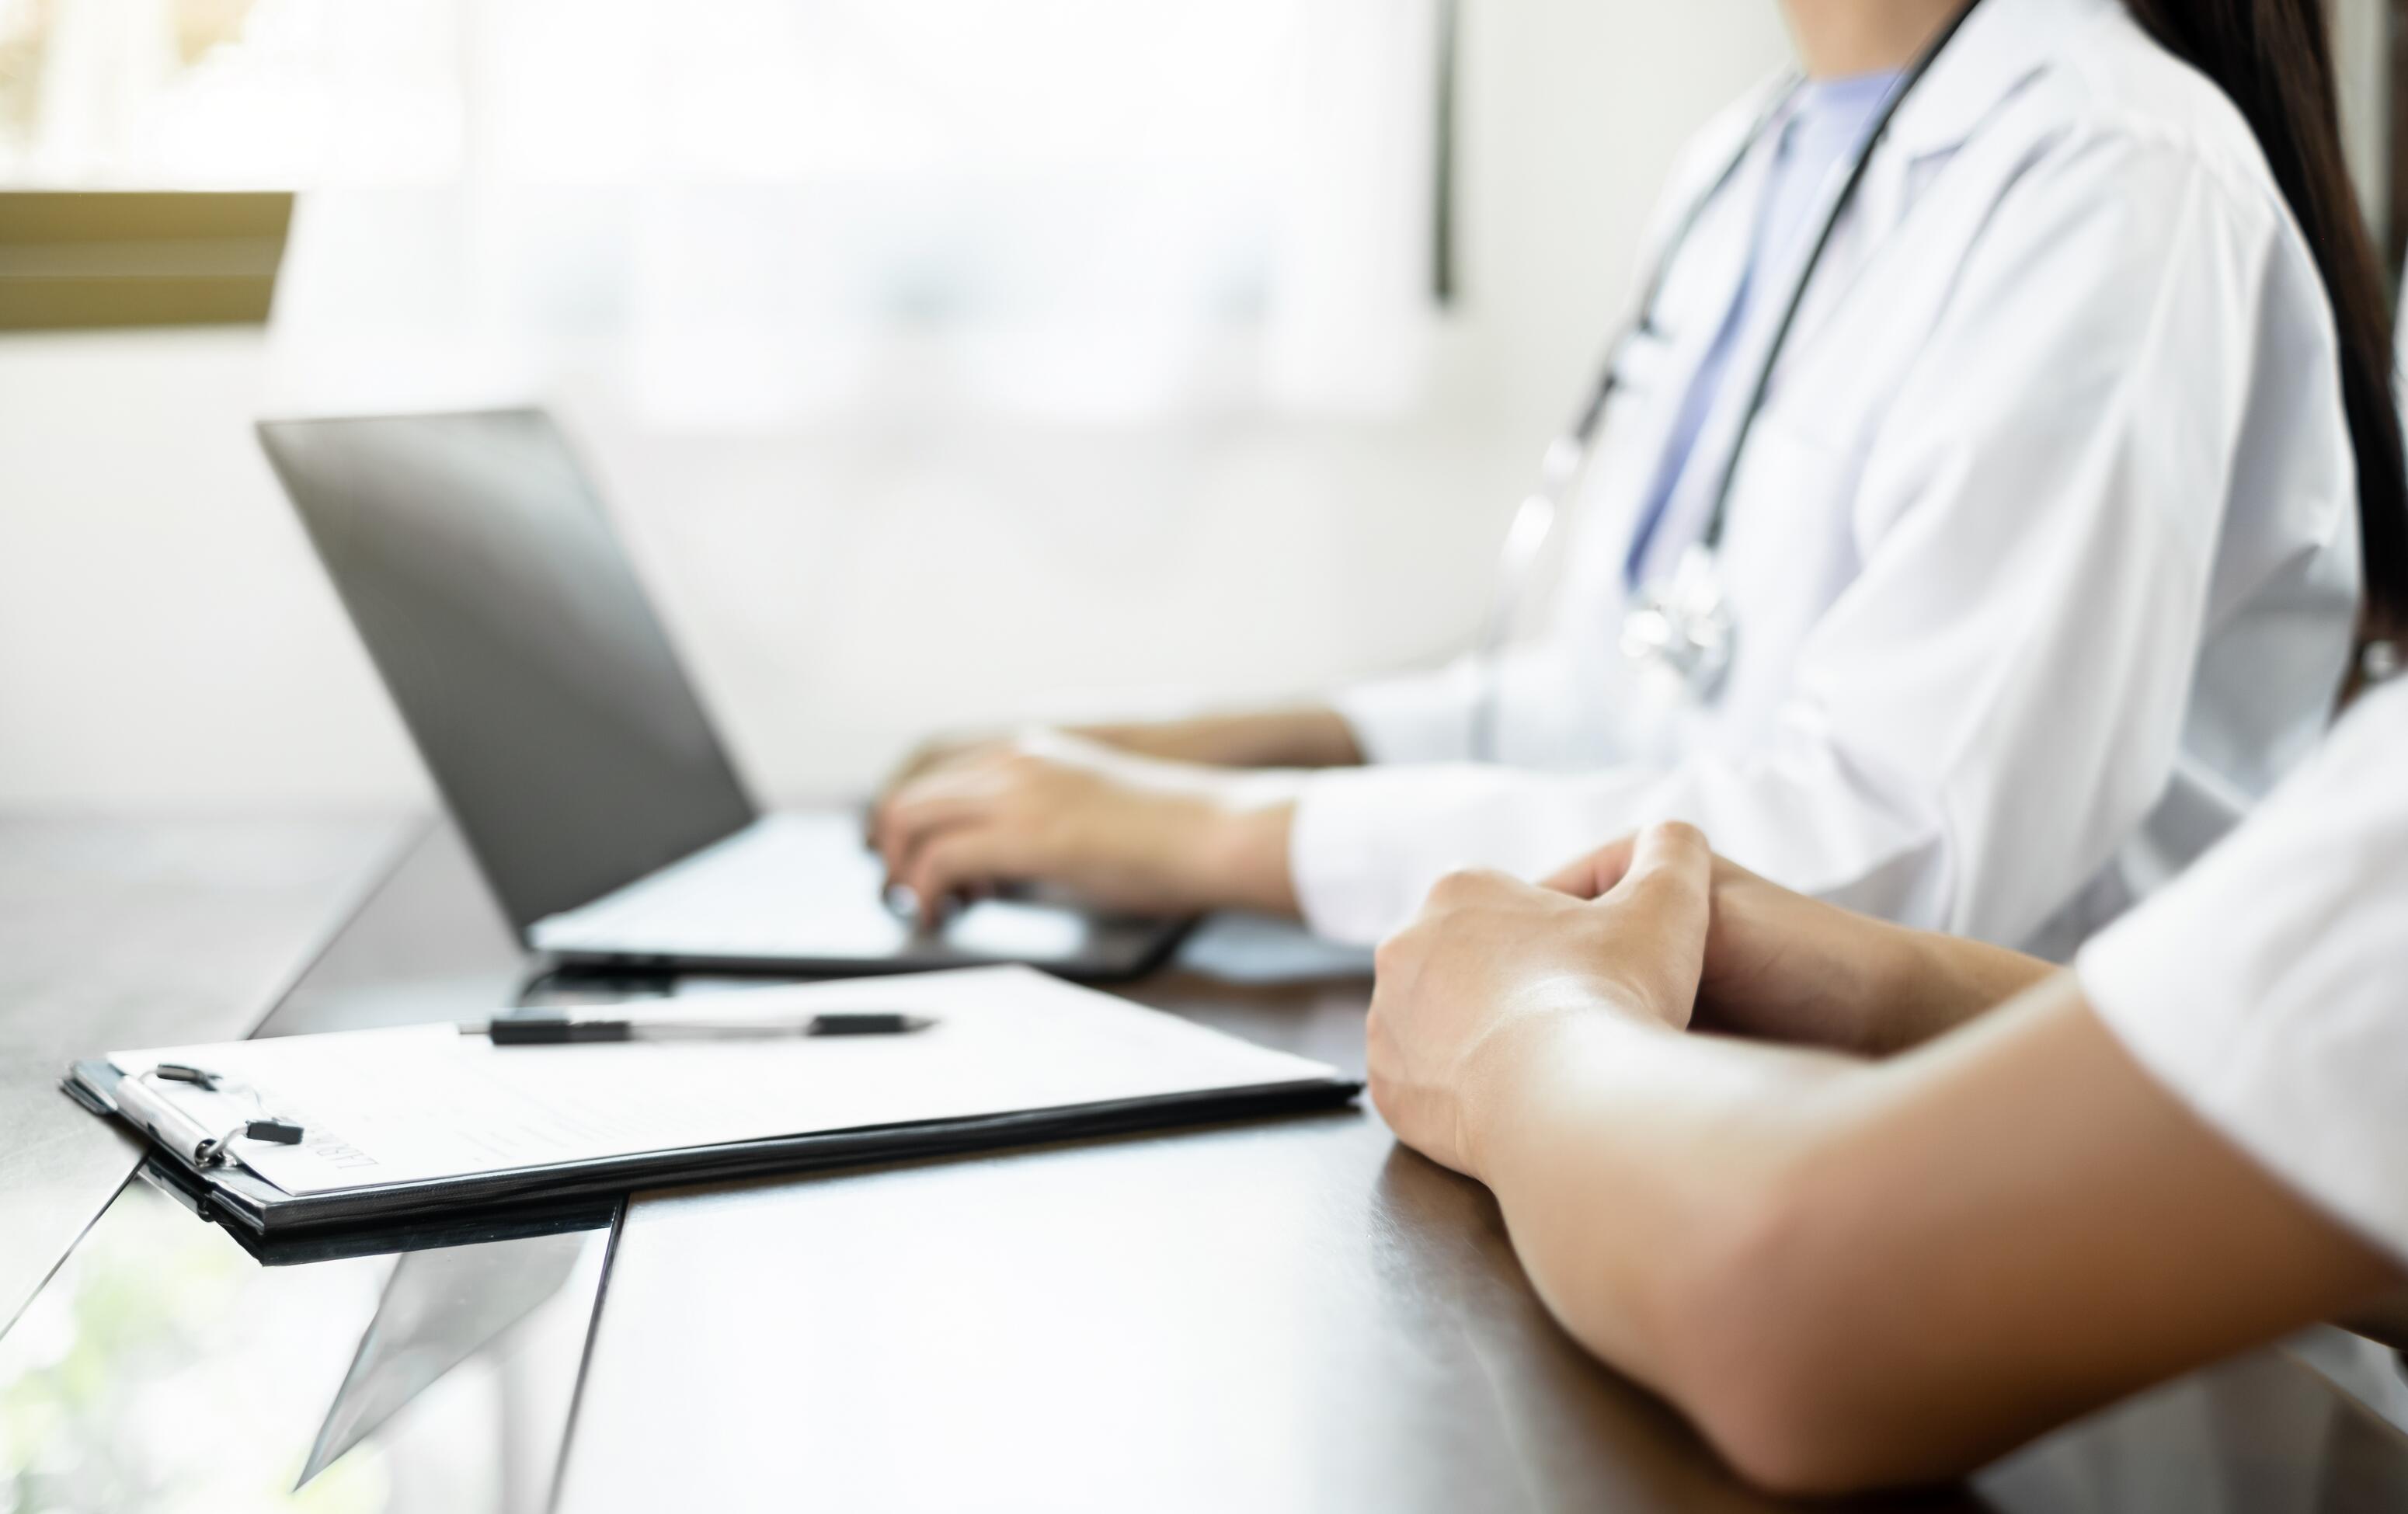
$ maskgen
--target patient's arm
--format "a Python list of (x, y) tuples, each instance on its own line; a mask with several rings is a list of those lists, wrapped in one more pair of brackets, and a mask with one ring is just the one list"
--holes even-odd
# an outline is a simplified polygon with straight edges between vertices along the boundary
[[(1783, 888), (1718, 856), (1712, 874), (1712, 919), (1696, 1011), (1699, 1026), (1761, 1038), (1879, 1055), (1915, 1046), (2013, 998), (2055, 972), (2054, 964), (2007, 949), (1878, 920)], [(1634, 838), (1626, 837), (1579, 860), (1547, 879), (1547, 887), (1582, 898), (1595, 898), (1612, 889), (1629, 867)]]
[(2039, 1431), (2144, 1384), (2385, 1295), (2404, 1281), (2387, 1261), (2294, 1195), (2187, 1111), (2129, 1059), (2063, 974), (1975, 1023), (1884, 1062), (1685, 1034), (1688, 940), (1701, 933), (1706, 867), (1685, 884), (1663, 875), (1584, 907), (1492, 877), (1445, 884), (1422, 920), (1384, 948), (1369, 1039), (1373, 1093), (1400, 1137), (1490, 1184), (1532, 1280), (1558, 1320), (1591, 1350), (1670, 1399), (1753, 1480), (1789, 1492), (1836, 1491), (1941, 1478), (1968, 1470)]
[(1479, 1157), (1540, 1291), (1576, 1336), (1676, 1401), (1744, 1473), (1787, 1491), (1836, 1490), (1942, 1478), (1968, 1470), (2040, 1431), (2148, 1383), (2369, 1300), (2401, 1282), (2384, 1260), (2296, 1197), (2191, 1116), (2124, 1055), (2067, 977), (1977, 1027), (1878, 1069), (1699, 1039), (1601, 1016), (1569, 1017), (1524, 1049), (1525, 1099), (1497, 1110)]

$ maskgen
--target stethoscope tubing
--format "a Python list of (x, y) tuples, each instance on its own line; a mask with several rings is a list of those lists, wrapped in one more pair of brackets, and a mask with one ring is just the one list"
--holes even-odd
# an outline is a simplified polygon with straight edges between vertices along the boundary
[[(1502, 654), (1541, 554), (1559, 519), (1562, 501), (1582, 475), (1618, 385), (1623, 354), (1633, 337), (1654, 331), (1656, 306), (1673, 266), (1709, 208), (1728, 190), (1805, 82), (1793, 74), (1752, 125), (1738, 150), (1705, 191), (1691, 202), (1652, 267), (1634, 315), (1612, 340), (1600, 375), (1568, 429), (1547, 449), (1537, 487), (1518, 504), (1500, 553), (1494, 593), (1474, 670), (1484, 681), (1473, 707), (1470, 751), (1476, 761), (1497, 762), (1496, 731)], [(1816, 236), (1763, 357), (1727, 453), (1699, 544), (1709, 555), (1720, 548), (1740, 464), (1820, 264), (1899, 112), (1982, 1), (1967, 0), (1920, 53), (1882, 107)]]

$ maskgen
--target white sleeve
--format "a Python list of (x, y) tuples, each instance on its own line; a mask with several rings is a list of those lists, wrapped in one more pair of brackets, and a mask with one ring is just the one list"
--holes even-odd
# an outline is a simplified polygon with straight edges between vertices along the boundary
[(2408, 685), (2372, 693), (2239, 830), (2154, 898), (2095, 939), (2078, 955), (2076, 972), (2095, 1010), (2144, 1067), (2212, 1126), (2300, 1193), (2401, 1260), (2408, 1261)]
[(1440, 874), (1470, 864), (1536, 874), (1651, 820), (1697, 822), (1726, 854), (1788, 885), (1908, 922), (2002, 941), (2023, 941), (2102, 868), (2168, 784), (2202, 636), (2208, 588), (2258, 348), (2279, 227), (2269, 207), (2235, 204), (2195, 161), (2172, 148), (2112, 136), (2060, 146), (2009, 192), (1960, 272), (1955, 293), (1874, 433), (1853, 509), (1859, 570), (1803, 641), (1775, 735), (1750, 749), (1695, 755), (1666, 771), (1623, 767), (1569, 777), (1455, 766), (1317, 774), (1303, 789), (1290, 848), (1293, 875), (1309, 921), (1342, 939), (1373, 940), (1404, 920)]
[(1412, 764), (1468, 760), (1470, 754), (1471, 730), (1483, 692), (1482, 658), (1469, 654), (1435, 669), (1418, 670), (1359, 682), (1338, 690), (1331, 696), (1331, 706), (1347, 724), (1366, 760), (1373, 764)]
[(1493, 660), (1469, 654), (1437, 669), (1356, 684), (1333, 694), (1332, 706), (1349, 726), (1368, 762), (1376, 764), (1410, 764), (1471, 761), (1472, 730), (1484, 701), (1494, 700), (1498, 718), (1495, 739), (1508, 760), (1520, 761), (1522, 754), (1578, 752), (1588, 764), (1612, 761), (1621, 749), (1611, 708), (1587, 667), (1559, 628), (1513, 647)]

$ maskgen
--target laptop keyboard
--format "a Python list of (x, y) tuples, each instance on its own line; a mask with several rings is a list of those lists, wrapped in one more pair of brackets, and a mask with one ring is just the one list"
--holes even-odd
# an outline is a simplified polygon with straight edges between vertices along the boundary
[(863, 844), (857, 816), (842, 811), (773, 813), (727, 838), (593, 904), (537, 922), (530, 936), (538, 949), (568, 953), (709, 959), (876, 961), (911, 950), (954, 953), (966, 960), (1056, 962), (1072, 960), (1091, 945), (1091, 921), (1072, 909), (1004, 900), (982, 902), (951, 918), (935, 942), (884, 907), (882, 861)]
[(882, 905), (883, 866), (862, 843), (858, 820), (846, 812), (767, 815), (743, 831), (589, 906), (538, 922), (534, 944), (549, 950), (695, 956), (792, 956), (873, 957), (891, 954), (910, 940), (913, 929)]

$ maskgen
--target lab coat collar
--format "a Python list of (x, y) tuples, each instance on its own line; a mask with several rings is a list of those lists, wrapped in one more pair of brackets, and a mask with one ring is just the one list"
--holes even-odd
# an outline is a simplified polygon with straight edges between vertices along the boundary
[(2075, 32), (2102, 13), (2122, 11), (2122, 0), (1983, 0), (1891, 122), (1888, 138), (1908, 161), (1960, 147), (1997, 108), (2063, 51)]
[(2081, 34), (2105, 15), (2129, 23), (2121, 0), (1984, 0), (1900, 107), (1872, 162), (1842, 235), (1859, 250), (1854, 255), (1838, 255), (1815, 281), (1791, 337), (1793, 348), (1806, 345), (1856, 290), (1904, 216), (1917, 166), (1962, 149), (2028, 83), (2081, 41)]

